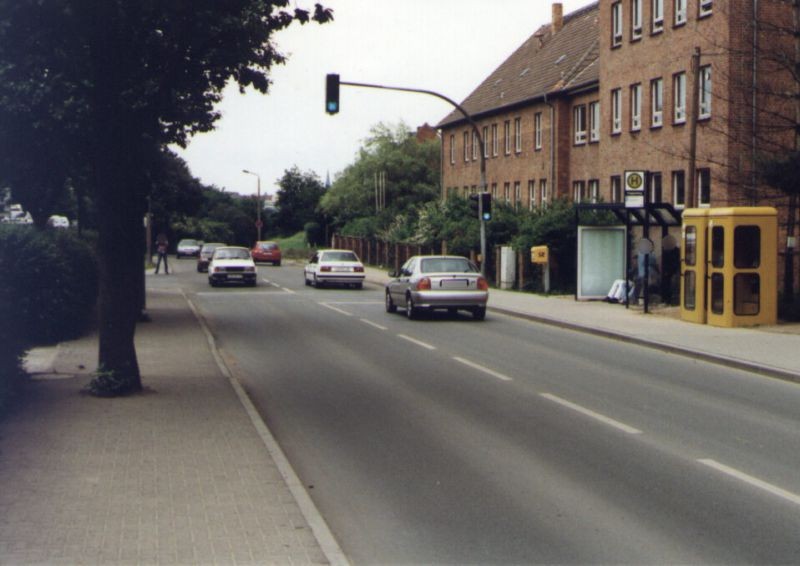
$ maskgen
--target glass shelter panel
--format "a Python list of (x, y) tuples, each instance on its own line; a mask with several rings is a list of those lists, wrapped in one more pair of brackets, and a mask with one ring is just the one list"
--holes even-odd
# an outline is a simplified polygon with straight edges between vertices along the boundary
[(736, 268), (745, 269), (754, 269), (760, 267), (761, 233), (761, 228), (758, 226), (737, 226), (734, 231), (734, 264)]

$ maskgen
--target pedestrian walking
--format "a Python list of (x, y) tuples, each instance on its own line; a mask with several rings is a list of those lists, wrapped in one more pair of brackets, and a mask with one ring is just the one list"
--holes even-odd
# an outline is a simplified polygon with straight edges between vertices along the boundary
[(167, 259), (168, 241), (164, 233), (158, 235), (156, 243), (156, 249), (158, 257), (155, 272), (157, 274), (159, 273), (159, 269), (163, 258), (164, 270), (165, 274), (169, 274), (168, 267)]

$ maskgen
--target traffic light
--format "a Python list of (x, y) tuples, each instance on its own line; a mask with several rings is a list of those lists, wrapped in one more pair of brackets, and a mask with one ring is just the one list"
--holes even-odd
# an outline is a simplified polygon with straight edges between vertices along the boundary
[(326, 112), (330, 114), (334, 114), (339, 112), (339, 98), (340, 78), (338, 74), (326, 74)]
[(470, 207), (473, 217), (480, 218), (479, 207), (480, 206), (479, 199), (481, 198), (479, 194), (472, 194), (469, 196), (470, 202)]
[(488, 192), (484, 192), (480, 194), (481, 204), (482, 220), (487, 221), (491, 220), (492, 206), (492, 194)]

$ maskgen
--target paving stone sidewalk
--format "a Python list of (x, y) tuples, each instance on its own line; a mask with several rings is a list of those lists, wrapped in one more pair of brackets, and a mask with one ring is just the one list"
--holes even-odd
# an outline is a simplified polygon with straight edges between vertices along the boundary
[(53, 351), (52, 367), (29, 385), (19, 404), (0, 423), (0, 564), (322, 564), (328, 562), (286, 483), (229, 383), (217, 367), (203, 331), (182, 295), (176, 289), (148, 295), (148, 306), (154, 323), (138, 325), (137, 347), (146, 393), (125, 398), (99, 399), (81, 393), (97, 363), (96, 335), (61, 345)]

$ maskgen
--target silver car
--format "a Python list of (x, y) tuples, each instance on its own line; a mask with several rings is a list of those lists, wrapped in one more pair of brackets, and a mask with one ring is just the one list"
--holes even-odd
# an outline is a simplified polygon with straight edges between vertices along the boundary
[(480, 273), (476, 265), (466, 258), (459, 256), (414, 256), (407, 261), (397, 273), (389, 273), (392, 278), (385, 286), (385, 307), (387, 312), (392, 313), (396, 312), (398, 307), (404, 308), (409, 319), (416, 319), (422, 310), (444, 309), (454, 314), (458, 309), (469, 310), (478, 321), (485, 318), (488, 299), (488, 282)]

